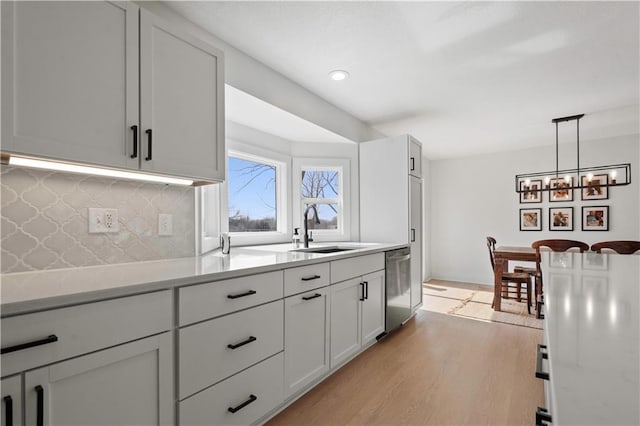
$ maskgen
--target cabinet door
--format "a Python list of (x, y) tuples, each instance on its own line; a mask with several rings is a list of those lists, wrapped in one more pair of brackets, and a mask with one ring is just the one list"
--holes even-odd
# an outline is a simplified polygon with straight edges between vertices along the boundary
[(385, 270), (373, 272), (362, 277), (366, 290), (366, 298), (362, 303), (362, 333), (362, 346), (366, 345), (375, 339), (377, 336), (385, 331)]
[(11, 377), (5, 378), (0, 381), (1, 401), (1, 417), (0, 424), (3, 426), (13, 425), (14, 426), (20, 426), (23, 424), (22, 419), (22, 392), (21, 375), (17, 375)]
[(330, 321), (330, 294), (327, 286), (311, 292), (285, 298), (285, 395), (289, 397), (329, 371), (330, 363), (329, 343)]
[(86, 425), (99, 424), (122, 425), (155, 425), (174, 424), (172, 342), (170, 332), (122, 345), (41, 368), (25, 374), (25, 425), (36, 425), (38, 417), (42, 416), (44, 425)]
[(418, 177), (422, 177), (422, 154), (421, 145), (410, 137), (409, 138), (409, 171), (410, 175)]
[(2, 149), (11, 152), (111, 166), (138, 168), (138, 158), (130, 158), (133, 151), (133, 132), (130, 127), (138, 124), (138, 7), (129, 2), (90, 2), (2, 2)]
[(362, 300), (364, 297), (364, 285), (359, 277), (354, 279), (331, 285), (331, 368), (336, 367), (351, 356), (359, 351), (361, 346), (361, 316)]
[(141, 50), (140, 55), (141, 110), (142, 150), (141, 169), (207, 180), (224, 180), (224, 74), (223, 55), (221, 51), (188, 34), (183, 33), (145, 10), (141, 10), (140, 27)]
[(411, 240), (410, 246), (411, 248), (411, 305), (414, 310), (422, 304), (422, 241), (423, 237), (422, 218), (422, 182), (420, 178), (411, 177), (410, 182), (410, 204)]

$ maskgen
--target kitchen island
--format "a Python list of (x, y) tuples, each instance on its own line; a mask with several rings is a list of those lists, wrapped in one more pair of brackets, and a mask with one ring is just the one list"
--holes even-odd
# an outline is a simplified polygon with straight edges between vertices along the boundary
[(553, 425), (589, 425), (640, 424), (640, 321), (639, 317), (640, 301), (640, 256), (628, 255), (585, 253), (560, 253), (542, 252), (542, 264), (545, 300), (545, 337), (547, 348), (549, 381), (546, 390), (547, 405)]

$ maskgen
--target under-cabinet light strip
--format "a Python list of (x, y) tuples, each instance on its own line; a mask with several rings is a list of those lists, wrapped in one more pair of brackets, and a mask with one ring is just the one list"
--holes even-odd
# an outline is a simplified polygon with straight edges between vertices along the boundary
[(9, 159), (9, 165), (21, 166), (35, 168), (61, 171), (66, 172), (96, 175), (117, 178), (148, 181), (153, 182), (189, 186), (193, 184), (193, 180), (169, 177), (149, 174), (123, 171), (111, 169), (79, 165), (61, 162), (22, 157), (11, 155)]

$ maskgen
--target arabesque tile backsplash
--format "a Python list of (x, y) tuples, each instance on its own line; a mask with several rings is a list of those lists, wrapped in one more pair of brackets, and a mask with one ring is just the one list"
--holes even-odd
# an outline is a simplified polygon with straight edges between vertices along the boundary
[[(1, 272), (4, 273), (174, 258), (194, 256), (195, 222), (194, 188), (107, 178), (6, 166), (2, 166), (0, 177), (0, 204)], [(119, 232), (110, 234), (89, 234), (88, 207), (118, 208)], [(173, 214), (173, 236), (158, 236), (158, 213)]]

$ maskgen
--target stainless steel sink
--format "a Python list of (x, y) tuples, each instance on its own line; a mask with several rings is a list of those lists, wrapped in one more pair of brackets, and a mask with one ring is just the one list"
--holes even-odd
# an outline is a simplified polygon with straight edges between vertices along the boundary
[(312, 253), (323, 254), (341, 252), (345, 251), (354, 250), (354, 248), (349, 248), (334, 246), (327, 246), (323, 247), (319, 247), (305, 248), (289, 250), (292, 252), (301, 252)]

